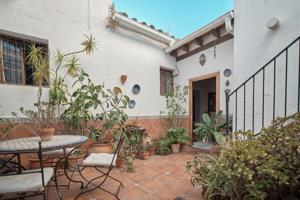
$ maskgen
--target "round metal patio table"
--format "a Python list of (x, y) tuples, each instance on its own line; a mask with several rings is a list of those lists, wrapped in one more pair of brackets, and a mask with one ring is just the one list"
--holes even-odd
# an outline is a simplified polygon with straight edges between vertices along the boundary
[[(57, 179), (56, 174), (57, 166), (61, 163), (65, 163), (63, 168), (66, 168), (67, 164), (67, 159), (75, 149), (79, 148), (82, 144), (86, 142), (88, 138), (86, 136), (76, 135), (54, 135), (51, 141), (42, 141), (41, 146), (42, 144), (42, 151), (44, 152), (63, 149), (64, 150), (67, 148), (74, 148), (68, 155), (64, 154), (64, 159), (60, 159), (57, 163), (55, 167), (55, 183), (59, 199), (62, 199), (58, 189)], [(20, 138), (0, 141), (0, 154), (10, 154), (17, 155), (19, 165), (21, 166), (20, 154), (33, 153), (39, 151), (39, 145), (40, 137), (27, 137), (25, 138)], [(64, 169), (65, 173), (66, 173), (66, 169)], [(65, 174), (67, 177), (69, 175)]]

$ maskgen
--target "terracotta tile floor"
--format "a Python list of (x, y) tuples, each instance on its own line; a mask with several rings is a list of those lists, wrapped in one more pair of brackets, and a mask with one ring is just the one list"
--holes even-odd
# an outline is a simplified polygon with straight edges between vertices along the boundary
[[(196, 152), (191, 149), (185, 149), (181, 154), (174, 154), (167, 156), (157, 156), (159, 155), (152, 156), (147, 160), (134, 159), (135, 173), (129, 173), (124, 170), (126, 169), (113, 169), (112, 174), (115, 177), (119, 179), (123, 182), (124, 186), (121, 190), (119, 196), (121, 200), (172, 200), (177, 197), (181, 197), (186, 200), (197, 200), (201, 199), (201, 192), (200, 188), (194, 188), (190, 181), (190, 177), (185, 170), (186, 162), (192, 160)], [(82, 196), (78, 199), (95, 200), (108, 200), (115, 199), (114, 197), (100, 190), (95, 190)], [(80, 184), (72, 183), (70, 189), (68, 190), (61, 189), (62, 196), (67, 200), (72, 200), (80, 191)], [(104, 189), (105, 188), (115, 191), (117, 186), (116, 182), (110, 180), (105, 183)], [(49, 199), (57, 199), (55, 191), (52, 187), (49, 191)], [(91, 169), (85, 171), (87, 177), (92, 178), (96, 172)], [(65, 182), (65, 180), (60, 180), (60, 182)]]

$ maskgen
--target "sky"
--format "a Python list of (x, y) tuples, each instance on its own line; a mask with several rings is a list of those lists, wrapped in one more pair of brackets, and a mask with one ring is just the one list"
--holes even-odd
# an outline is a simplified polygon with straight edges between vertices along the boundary
[(169, 32), (172, 36), (173, 35), (177, 38), (182, 38), (188, 35), (210, 22), (227, 12), (233, 9), (233, 0), (112, 0), (115, 4), (116, 10), (122, 12), (126, 12), (130, 18), (136, 18), (140, 21), (144, 21), (148, 24), (154, 25), (156, 29), (161, 29), (165, 32)]

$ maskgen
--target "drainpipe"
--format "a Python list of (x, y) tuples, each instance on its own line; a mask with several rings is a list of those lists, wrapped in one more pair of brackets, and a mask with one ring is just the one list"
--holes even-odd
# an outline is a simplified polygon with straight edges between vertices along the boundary
[(232, 10), (229, 15), (225, 17), (225, 25), (227, 32), (231, 34), (232, 35), (234, 35), (234, 29), (232, 23), (232, 19), (234, 18), (234, 14)]
[(152, 29), (152, 28), (145, 26), (126, 17), (118, 13), (114, 13), (112, 17), (113, 20), (117, 22), (117, 26), (118, 25), (122, 27), (138, 33), (155, 40), (161, 42), (170, 46), (171, 45), (174, 43), (175, 43), (175, 39), (171, 38), (164, 34)]

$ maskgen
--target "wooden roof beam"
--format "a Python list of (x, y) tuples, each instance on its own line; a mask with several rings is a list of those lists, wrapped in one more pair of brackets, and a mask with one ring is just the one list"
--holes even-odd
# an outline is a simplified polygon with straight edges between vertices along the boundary
[(170, 54), (172, 56), (177, 58), (178, 56), (177, 50), (173, 50)]
[(190, 52), (189, 51), (189, 44), (187, 44), (181, 47), (182, 52), (183, 51), (186, 53)]
[(198, 46), (203, 46), (203, 38), (199, 37), (201, 38), (197, 38), (196, 37), (195, 42)]
[(215, 28), (216, 29), (212, 29), (211, 32), (212, 35), (217, 38), (220, 38), (220, 33), (219, 29)]

